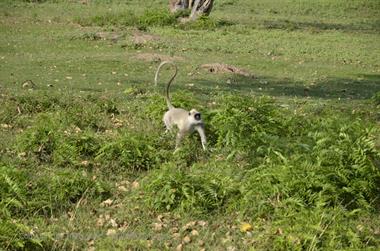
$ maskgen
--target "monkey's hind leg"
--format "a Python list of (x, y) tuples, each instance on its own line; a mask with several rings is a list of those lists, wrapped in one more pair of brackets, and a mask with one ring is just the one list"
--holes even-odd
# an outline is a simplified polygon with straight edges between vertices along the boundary
[(176, 144), (174, 153), (176, 153), (178, 150), (180, 146), (182, 140), (186, 133), (187, 132), (181, 131), (180, 130), (177, 134), (176, 139)]
[(165, 133), (167, 133), (171, 131), (172, 131), (172, 124), (169, 118), (170, 117), (165, 116), (163, 117), (163, 121), (164, 123), (166, 128)]

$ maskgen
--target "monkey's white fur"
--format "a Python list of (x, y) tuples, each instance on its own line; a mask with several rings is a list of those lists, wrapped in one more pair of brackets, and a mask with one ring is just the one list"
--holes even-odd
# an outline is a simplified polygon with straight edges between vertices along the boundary
[(157, 86), (159, 72), (164, 65), (169, 64), (173, 65), (175, 68), (175, 72), (169, 81), (166, 88), (166, 93), (165, 97), (168, 107), (168, 111), (164, 114), (163, 119), (167, 131), (171, 131), (173, 129), (173, 125), (177, 126), (179, 130), (177, 134), (176, 141), (176, 150), (179, 148), (182, 138), (186, 135), (193, 132), (195, 130), (199, 133), (203, 149), (206, 150), (206, 146), (207, 142), (204, 128), (204, 124), (201, 118), (201, 113), (194, 109), (191, 109), (190, 111), (180, 108), (175, 108), (172, 104), (169, 96), (169, 92), (170, 86), (177, 74), (177, 67), (174, 63), (167, 61), (163, 61), (158, 67), (155, 76), (155, 85)]

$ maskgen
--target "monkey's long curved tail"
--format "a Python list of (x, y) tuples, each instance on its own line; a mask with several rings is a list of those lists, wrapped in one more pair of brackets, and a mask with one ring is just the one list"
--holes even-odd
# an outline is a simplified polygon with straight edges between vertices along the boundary
[(158, 76), (161, 69), (165, 64), (170, 64), (174, 66), (175, 70), (174, 74), (173, 75), (169, 81), (166, 88), (166, 94), (165, 98), (167, 103), (168, 109), (173, 109), (174, 107), (171, 103), (170, 97), (169, 95), (169, 91), (171, 83), (172, 83), (176, 76), (178, 71), (177, 67), (173, 62), (167, 61), (163, 61), (158, 67), (155, 76), (155, 86), (157, 86), (158, 80)]

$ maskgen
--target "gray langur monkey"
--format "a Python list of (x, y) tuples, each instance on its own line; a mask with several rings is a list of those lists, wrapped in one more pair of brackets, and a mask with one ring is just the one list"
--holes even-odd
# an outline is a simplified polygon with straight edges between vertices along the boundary
[(195, 130), (200, 134), (203, 150), (206, 150), (206, 144), (207, 144), (204, 126), (204, 124), (201, 118), (201, 113), (194, 109), (191, 109), (190, 111), (180, 108), (175, 108), (172, 104), (170, 99), (169, 92), (170, 86), (176, 76), (178, 71), (177, 67), (174, 63), (167, 61), (163, 61), (158, 67), (155, 76), (155, 84), (157, 87), (158, 77), (159, 73), (162, 67), (167, 64), (171, 64), (175, 69), (174, 73), (167, 84), (166, 89), (166, 93), (165, 97), (168, 109), (168, 110), (163, 117), (163, 121), (166, 127), (167, 132), (173, 130), (173, 125), (177, 126), (179, 130), (176, 137), (176, 144), (175, 151), (177, 151), (180, 145), (182, 138), (186, 135), (193, 132)]

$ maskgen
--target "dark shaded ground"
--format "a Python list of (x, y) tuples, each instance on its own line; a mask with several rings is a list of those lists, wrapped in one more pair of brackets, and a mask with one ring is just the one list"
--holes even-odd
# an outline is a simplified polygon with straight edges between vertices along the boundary
[(260, 23), (260, 27), (261, 26), (266, 29), (273, 29), (296, 30), (316, 30), (314, 31), (323, 30), (338, 30), (346, 32), (359, 32), (361, 33), (376, 32), (380, 31), (380, 18), (374, 22), (364, 22), (352, 24), (340, 24), (336, 23), (316, 22), (311, 22), (297, 21), (285, 19), (271, 20), (265, 20)]
[(210, 90), (211, 85), (215, 91), (215, 87), (218, 86), (220, 91), (228, 91), (232, 89), (243, 92), (247, 92), (251, 91), (272, 96), (305, 97), (329, 99), (334, 99), (338, 98), (347, 99), (367, 99), (372, 97), (375, 93), (380, 91), (380, 75), (376, 74), (371, 75), (363, 75), (357, 76), (357, 79), (341, 78), (328, 78), (324, 80), (310, 84), (299, 82), (295, 82), (289, 79), (278, 79), (262, 76), (255, 79), (242, 76), (232, 75), (227, 75), (223, 81), (210, 83), (210, 80), (198, 79), (194, 80), (199, 84), (199, 89)]

